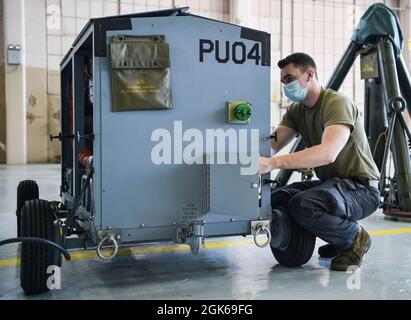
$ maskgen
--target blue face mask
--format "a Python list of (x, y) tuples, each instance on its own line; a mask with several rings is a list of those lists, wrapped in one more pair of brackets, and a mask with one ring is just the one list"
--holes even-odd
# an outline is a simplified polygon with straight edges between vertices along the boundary
[(306, 98), (308, 93), (308, 89), (307, 86), (303, 88), (300, 84), (299, 81), (305, 74), (305, 72), (300, 78), (289, 83), (284, 85), (283, 87), (285, 95), (292, 101), (297, 102), (301, 102)]

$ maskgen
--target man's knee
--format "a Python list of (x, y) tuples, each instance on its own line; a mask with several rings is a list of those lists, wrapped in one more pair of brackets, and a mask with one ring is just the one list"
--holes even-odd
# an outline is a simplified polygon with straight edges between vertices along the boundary
[(317, 219), (318, 213), (322, 212), (324, 209), (321, 204), (321, 202), (316, 194), (307, 190), (306, 192), (302, 192), (294, 196), (289, 200), (288, 205), (289, 211), (292, 216), (298, 221), (305, 221), (310, 220)]
[(302, 191), (298, 191), (298, 187), (300, 182), (295, 182), (275, 190), (271, 193), (271, 204), (273, 208), (278, 207), (283, 207), (287, 208), (287, 207), (289, 200), (299, 192), (303, 192)]
[(288, 207), (291, 215), (293, 216), (300, 217), (307, 214), (306, 210), (304, 208), (304, 203), (303, 205), (304, 200), (304, 196), (301, 192), (300, 194), (295, 195), (289, 199), (288, 203)]
[(289, 200), (288, 205), (289, 210), (291, 215), (298, 220), (317, 220), (321, 222), (328, 214), (332, 214), (337, 215), (344, 216), (344, 210), (338, 206), (337, 202), (333, 195), (329, 190), (318, 189), (316, 190), (309, 190), (300, 193), (294, 196)]
[(289, 201), (292, 196), (284, 189), (280, 189), (272, 192), (271, 197), (271, 204), (272, 208), (280, 207), (284, 207), (286, 208)]

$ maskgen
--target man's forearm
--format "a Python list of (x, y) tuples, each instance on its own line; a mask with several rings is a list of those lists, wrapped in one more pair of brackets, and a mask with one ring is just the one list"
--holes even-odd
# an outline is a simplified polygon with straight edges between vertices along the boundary
[(342, 149), (346, 144), (350, 135), (350, 126), (343, 124), (335, 124), (333, 125), (329, 125), (324, 131), (321, 144), (310, 147), (301, 151), (290, 154), (279, 156), (274, 156), (270, 158), (264, 157), (259, 157), (259, 170), (260, 174), (264, 174), (275, 169), (296, 169), (313, 168), (333, 163)]
[(335, 160), (328, 150), (330, 149), (321, 144), (294, 153), (278, 156), (271, 157), (275, 168), (284, 169), (298, 169), (313, 168), (329, 164)]

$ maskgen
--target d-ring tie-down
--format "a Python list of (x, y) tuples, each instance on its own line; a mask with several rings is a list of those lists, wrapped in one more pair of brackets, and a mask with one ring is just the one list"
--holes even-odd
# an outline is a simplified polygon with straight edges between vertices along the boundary
[[(254, 235), (254, 241), (257, 246), (261, 248), (263, 248), (267, 246), (271, 241), (271, 233), (269, 229), (264, 225), (263, 224), (259, 224)], [(266, 233), (267, 235), (267, 241), (263, 243), (259, 243), (257, 240), (257, 236), (262, 233)]]
[[(117, 255), (118, 251), (118, 244), (116, 240), (115, 239), (114, 235), (109, 235), (111, 236), (107, 236), (102, 239), (101, 240), (98, 245), (96, 250), (99, 257), (104, 260), (109, 260), (113, 258)], [(114, 247), (114, 252), (109, 256), (104, 256), (101, 251), (102, 247), (102, 245), (106, 242), (112, 242)]]

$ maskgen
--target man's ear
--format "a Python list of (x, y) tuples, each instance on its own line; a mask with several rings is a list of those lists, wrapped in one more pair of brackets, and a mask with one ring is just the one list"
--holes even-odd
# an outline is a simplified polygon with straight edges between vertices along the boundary
[(313, 80), (315, 77), (315, 73), (314, 69), (310, 68), (309, 70), (308, 68), (308, 73), (307, 82)]

